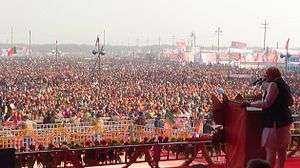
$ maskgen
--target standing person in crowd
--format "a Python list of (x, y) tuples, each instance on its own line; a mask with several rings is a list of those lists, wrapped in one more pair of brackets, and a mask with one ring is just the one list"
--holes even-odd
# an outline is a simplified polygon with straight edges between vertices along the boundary
[(161, 119), (161, 115), (159, 114), (158, 113), (156, 119), (155, 117), (154, 125), (157, 129), (158, 128), (162, 129), (164, 126), (164, 124), (162, 120)]
[(139, 112), (138, 116), (136, 120), (136, 124), (138, 125), (145, 126), (146, 124), (146, 118), (144, 113), (143, 112)]
[(210, 134), (214, 132), (215, 132), (215, 130), (212, 126), (213, 124), (211, 120), (206, 120), (203, 126), (203, 133), (206, 134)]
[(287, 148), (291, 141), (290, 126), (293, 122), (289, 106), (293, 105), (293, 98), (288, 84), (284, 81), (278, 68), (274, 67), (271, 67), (266, 70), (265, 77), (267, 88), (263, 95), (263, 99), (259, 101), (249, 102), (243, 102), (242, 106), (249, 106), (261, 108), (263, 109), (263, 125), (264, 127), (262, 135), (262, 146), (265, 148), (267, 156), (267, 161), (274, 167), (275, 162), (277, 153), (278, 159), (278, 164), (279, 168), (283, 168), (286, 158), (286, 154)]

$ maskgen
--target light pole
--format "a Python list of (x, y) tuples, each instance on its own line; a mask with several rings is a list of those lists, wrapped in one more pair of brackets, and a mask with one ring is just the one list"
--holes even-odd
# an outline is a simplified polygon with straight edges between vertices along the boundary
[(217, 33), (217, 41), (218, 39), (217, 43), (218, 41), (217, 48), (218, 52), (217, 55), (217, 59), (216, 57), (217, 61), (216, 59), (217, 63), (219, 63), (219, 58), (220, 54), (219, 56), (220, 44), (220, 34), (221, 36), (223, 32), (221, 30), (219, 26), (218, 29), (214, 32)]

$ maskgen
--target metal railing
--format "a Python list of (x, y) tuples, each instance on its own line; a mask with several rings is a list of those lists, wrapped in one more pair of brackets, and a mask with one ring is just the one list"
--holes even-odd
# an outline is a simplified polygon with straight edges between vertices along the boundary
[(63, 149), (39, 151), (20, 152), (16, 152), (16, 166), (19, 167), (25, 166), (32, 167), (33, 164), (39, 164), (45, 167), (56, 167), (60, 166), (65, 167), (68, 165), (70, 167), (78, 167), (101, 166), (108, 165), (125, 164), (128, 166), (134, 163), (146, 162), (153, 167), (158, 167), (158, 163), (161, 161), (184, 160), (183, 164), (188, 164), (197, 158), (197, 161), (207, 165), (208, 164), (225, 163), (225, 155), (222, 150), (224, 146), (218, 145), (220, 146), (215, 145), (210, 141), (198, 141), (196, 142), (179, 142), (157, 143), (133, 145), (107, 146), (93, 147), (73, 149)]
[(108, 122), (96, 123), (73, 123), (51, 124), (47, 124), (37, 125), (30, 129), (24, 129), (0, 130), (0, 148), (14, 148), (18, 150), (24, 147), (27, 151), (31, 145), (37, 146), (41, 144), (46, 146), (50, 144), (59, 145), (62, 143), (69, 143), (74, 142), (79, 144), (84, 142), (88, 140), (113, 139), (120, 141), (134, 140), (135, 139), (140, 140), (145, 137), (166, 136), (180, 138), (186, 138), (191, 136), (192, 129), (186, 128), (174, 129), (170, 130), (166, 130), (154, 127), (154, 125), (148, 124), (144, 126), (136, 125), (129, 121), (106, 121)]

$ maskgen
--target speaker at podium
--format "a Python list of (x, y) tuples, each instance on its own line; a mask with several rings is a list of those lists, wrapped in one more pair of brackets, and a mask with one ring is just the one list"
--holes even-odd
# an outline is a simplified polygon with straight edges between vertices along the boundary
[(225, 149), (226, 157), (226, 168), (244, 168), (249, 160), (258, 158), (265, 159), (265, 152), (263, 147), (261, 147), (261, 135), (263, 130), (262, 121), (262, 116), (261, 109), (255, 108), (242, 108), (240, 103), (244, 100), (242, 96), (238, 95), (234, 100), (229, 100), (227, 96), (223, 93), (223, 99), (222, 103), (215, 95), (212, 95), (213, 107), (213, 117), (216, 124), (223, 125)]

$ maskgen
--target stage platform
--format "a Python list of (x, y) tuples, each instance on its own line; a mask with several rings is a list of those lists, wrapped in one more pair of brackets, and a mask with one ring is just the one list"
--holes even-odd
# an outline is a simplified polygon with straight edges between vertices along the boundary
[[(288, 158), (287, 162), (286, 163), (285, 168), (299, 168), (300, 166), (300, 157), (297, 157), (293, 158)], [(163, 168), (173, 168), (180, 165), (180, 164), (184, 162), (182, 160), (179, 160), (175, 161), (166, 161), (160, 162), (160, 167)], [(146, 163), (138, 163), (131, 166), (129, 167), (132, 168), (149, 168), (148, 164)], [(125, 165), (111, 165), (113, 166), (109, 166), (91, 167), (92, 168), (121, 168)], [(192, 164), (196, 166), (189, 166), (192, 168), (196, 168), (197, 163), (195, 162)]]

